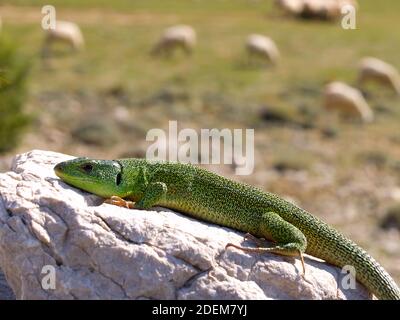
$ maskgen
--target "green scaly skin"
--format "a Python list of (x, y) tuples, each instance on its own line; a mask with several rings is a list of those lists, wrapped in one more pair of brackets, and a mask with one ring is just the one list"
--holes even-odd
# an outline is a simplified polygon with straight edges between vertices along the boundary
[(360, 247), (330, 226), (304, 210), (272, 194), (243, 183), (236, 182), (195, 166), (186, 164), (150, 161), (142, 159), (96, 160), (85, 158), (78, 158), (73, 160), (62, 162), (55, 166), (55, 173), (66, 183), (105, 198), (115, 196), (134, 201), (136, 208), (143, 209), (160, 206), (180, 211), (196, 218), (232, 228), (274, 241), (276, 245), (270, 248), (260, 248), (266, 252), (271, 252), (283, 255), (296, 256), (304, 252), (340, 267), (348, 265), (355, 267), (357, 280), (361, 283), (380, 299), (393, 299), (400, 300), (400, 290), (394, 281), (380, 265)]

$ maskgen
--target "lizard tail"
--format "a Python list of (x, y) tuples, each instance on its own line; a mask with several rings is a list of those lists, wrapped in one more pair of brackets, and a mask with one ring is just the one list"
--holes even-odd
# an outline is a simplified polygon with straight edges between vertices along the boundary
[[(364, 250), (355, 243), (341, 234), (337, 231), (330, 227), (325, 229), (320, 236), (309, 244), (310, 250), (306, 250), (306, 252), (310, 251), (311, 254), (323, 259), (329, 263), (342, 267), (346, 266), (351, 266), (355, 268), (356, 275), (356, 279), (375, 295), (378, 299), (389, 300), (400, 300), (400, 290), (396, 283), (380, 264)], [(324, 251), (318, 249), (324, 247)], [(324, 235), (327, 232), (330, 236)]]

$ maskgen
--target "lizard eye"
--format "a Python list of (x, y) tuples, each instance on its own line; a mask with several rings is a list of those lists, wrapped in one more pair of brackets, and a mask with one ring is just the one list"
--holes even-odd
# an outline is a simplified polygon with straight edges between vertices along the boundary
[(81, 167), (83, 171), (87, 172), (85, 173), (89, 173), (93, 170), (93, 166), (91, 164), (87, 163), (83, 165), (81, 166), (83, 167)]

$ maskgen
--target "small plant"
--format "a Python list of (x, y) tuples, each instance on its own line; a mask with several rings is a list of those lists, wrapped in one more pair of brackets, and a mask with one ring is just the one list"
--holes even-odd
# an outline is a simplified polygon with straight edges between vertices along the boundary
[(291, 158), (293, 159), (281, 159), (275, 162), (273, 166), (273, 168), (277, 171), (281, 173), (283, 173), (287, 171), (297, 171), (306, 170), (308, 169), (310, 165), (303, 159), (295, 159)]
[(400, 230), (400, 204), (395, 204), (388, 208), (385, 215), (380, 224), (381, 228), (388, 230), (389, 229), (395, 229)]
[(297, 119), (297, 114), (295, 108), (291, 107), (283, 106), (263, 106), (259, 111), (259, 116), (262, 121), (269, 124), (273, 124), (282, 126), (283, 125), (287, 125), (291, 126), (295, 125), (299, 125)]
[(376, 167), (381, 169), (385, 167), (389, 164), (390, 160), (386, 154), (382, 152), (375, 150), (373, 151), (367, 151), (362, 153), (358, 155), (358, 157), (362, 162), (370, 165), (374, 165)]
[(85, 120), (79, 124), (72, 132), (72, 137), (76, 140), (83, 143), (88, 145), (103, 146), (110, 146), (114, 144), (118, 139), (118, 133), (115, 127), (111, 122), (94, 117), (93, 119)]
[(298, 150), (277, 150), (273, 164), (273, 168), (280, 173), (284, 173), (288, 171), (301, 171), (305, 170), (308, 171), (312, 166), (313, 161), (313, 157), (309, 154), (302, 152)]
[(323, 137), (330, 139), (334, 139), (334, 138), (338, 137), (339, 133), (339, 129), (338, 128), (333, 126), (329, 126), (321, 129), (321, 134), (322, 132)]
[(24, 105), (26, 94), (26, 83), (28, 72), (30, 65), (27, 60), (21, 57), (18, 53), (14, 45), (4, 39), (4, 37), (0, 37), (0, 153), (8, 151), (16, 146), (19, 141), (21, 135), (29, 122), (29, 118), (24, 112)]

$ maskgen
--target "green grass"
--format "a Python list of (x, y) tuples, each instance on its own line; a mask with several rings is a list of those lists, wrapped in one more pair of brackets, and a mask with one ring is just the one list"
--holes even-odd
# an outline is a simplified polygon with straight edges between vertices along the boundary
[(269, 1), (235, 0), (197, 1), (199, 0), (169, 0), (165, 1), (155, 0), (116, 0), (112, 1), (106, 0), (87, 0), (83, 1), (77, 0), (55, 0), (51, 1), (41, 0), (4, 0), (0, 3), (25, 6), (42, 6), (50, 4), (58, 8), (100, 8), (124, 11), (129, 10), (151, 11), (179, 13), (196, 12), (196, 13), (209, 12), (222, 12), (231, 11), (235, 12), (245, 10), (265, 10), (265, 8), (270, 7)]
[[(396, 34), (393, 30), (397, 20), (397, 15), (387, 15), (386, 7), (367, 5), (370, 1), (364, 1), (365, 12), (360, 13), (358, 31), (343, 31), (338, 24), (318, 23), (311, 22), (301, 23), (297, 21), (282, 19), (276, 10), (266, 10), (267, 6), (264, 1), (255, 2), (247, 1), (129, 1), (119, 0), (112, 4), (112, 8), (121, 9), (120, 14), (127, 14), (132, 16), (122, 25), (103, 23), (103, 19), (85, 21), (82, 13), (75, 19), (82, 27), (87, 43), (87, 50), (78, 56), (67, 57), (60, 59), (55, 64), (58, 74), (38, 72), (38, 84), (45, 82), (54, 87), (62, 86), (74, 90), (80, 87), (89, 88), (104, 87), (116, 82), (122, 82), (142, 92), (148, 92), (172, 82), (176, 79), (188, 80), (192, 90), (216, 90), (232, 94), (239, 91), (241, 96), (261, 99), (267, 95), (275, 95), (283, 85), (292, 86), (304, 82), (319, 84), (332, 79), (341, 79), (352, 82), (355, 78), (354, 67), (358, 59), (364, 55), (376, 55), (396, 64), (399, 48)], [(199, 45), (193, 58), (189, 61), (175, 60), (171, 62), (151, 60), (147, 53), (163, 28), (171, 24), (180, 22), (191, 24), (198, 30)], [(257, 70), (243, 68), (243, 43), (246, 36), (253, 32), (264, 33), (275, 39), (282, 53), (283, 58), (280, 66), (276, 70), (264, 72)], [(38, 25), (31, 22), (26, 24), (10, 21), (11, 25), (7, 30), (30, 53), (37, 53), (40, 49), (42, 33)], [(64, 8), (77, 10), (89, 8), (105, 9), (111, 6), (110, 1), (52, 1), (58, 10), (58, 17), (62, 19)], [(25, 5), (42, 5), (45, 1), (33, 1), (21, 0), (11, 3)], [(139, 15), (144, 11), (148, 12), (148, 18), (135, 20), (135, 15)], [(400, 8), (400, 3), (391, 0), (393, 12)], [(170, 17), (165, 11), (179, 13)], [(78, 73), (80, 82), (74, 81)], [(378, 11), (385, 12), (385, 16)]]
[[(395, 29), (400, 2), (393, 0), (378, 4), (372, 0), (363, 1), (358, 17), (358, 30), (343, 30), (338, 23), (301, 21), (283, 18), (280, 12), (271, 7), (271, 1), (232, 0), (206, 1), (176, 0), (172, 1), (150, 0), (135, 1), (131, 0), (101, 1), (56, 0), (51, 2), (57, 8), (57, 18), (76, 21), (81, 27), (86, 41), (86, 50), (76, 54), (65, 52), (52, 61), (51, 71), (43, 68), (39, 56), (44, 34), (40, 27), (40, 7), (48, 1), (24, 0), (3, 1), (2, 4), (13, 5), (4, 7), (4, 32), (13, 37), (27, 55), (34, 56), (36, 61), (31, 77), (33, 96), (46, 92), (59, 91), (72, 93), (81, 92), (102, 92), (116, 86), (122, 86), (135, 101), (144, 101), (168, 88), (180, 87), (193, 99), (184, 107), (193, 112), (201, 110), (194, 102), (203, 100), (205, 96), (219, 96), (237, 112), (238, 118), (245, 116), (242, 123), (249, 125), (260, 105), (272, 105), (278, 108), (305, 107), (315, 113), (319, 113), (321, 104), (319, 93), (325, 82), (332, 80), (343, 80), (353, 84), (356, 78), (356, 65), (358, 60), (365, 55), (377, 56), (400, 67), (398, 56), (400, 45)], [(148, 52), (164, 28), (175, 23), (186, 23), (194, 26), (198, 33), (199, 43), (193, 56), (189, 60), (178, 56), (171, 60), (151, 59)], [(244, 40), (248, 34), (256, 32), (271, 36), (277, 43), (283, 56), (277, 68), (249, 68), (245, 66)], [(387, 94), (381, 100), (392, 110), (400, 108), (398, 101)], [(30, 13), (25, 21), (18, 18), (18, 7)], [(222, 119), (226, 110), (213, 106)], [(313, 88), (314, 94), (304, 94), (304, 87)], [(42, 109), (34, 100), (32, 105)], [(7, 15), (10, 10), (16, 11)], [(287, 96), (282, 99), (283, 92)]]
[[(55, 112), (55, 119), (59, 118), (55, 110), (46, 110), (46, 105), (41, 104), (40, 97), (47, 92), (61, 92), (72, 95), (87, 93), (98, 95), (115, 87), (121, 87), (130, 98), (129, 106), (136, 118), (142, 119), (140, 132), (149, 127), (166, 124), (167, 119), (176, 119), (197, 128), (212, 126), (241, 126), (254, 127), (259, 125), (259, 108), (266, 105), (291, 117), (300, 117), (300, 123), (305, 123), (323, 132), (325, 126), (330, 127), (330, 116), (322, 112), (320, 92), (325, 83), (332, 80), (343, 80), (351, 84), (355, 82), (357, 60), (366, 55), (377, 56), (400, 67), (398, 56), (400, 45), (394, 28), (397, 24), (397, 12), (400, 8), (399, 1), (387, 1), (383, 4), (377, 4), (373, 0), (363, 1), (358, 17), (358, 30), (343, 30), (338, 23), (315, 22), (286, 19), (266, 1), (235, 0), (231, 1), (190, 1), (186, 0), (164, 1), (159, 0), (135, 1), (54, 1), (58, 18), (75, 21), (81, 26), (86, 42), (86, 50), (73, 54), (59, 46), (60, 53), (51, 63), (51, 69), (44, 68), (39, 58), (44, 33), (40, 27), (40, 7), (46, 1), (18, 0), (1, 2), (14, 7), (4, 7), (5, 13), (4, 31), (18, 43), (21, 50), (34, 58), (36, 63), (30, 78), (32, 95), (31, 104), (35, 112)], [(163, 29), (175, 23), (186, 23), (194, 26), (198, 34), (198, 45), (193, 56), (187, 59), (179, 54), (170, 60), (154, 59), (147, 54)], [(276, 68), (249, 68), (245, 63), (244, 40), (249, 33), (261, 33), (271, 36), (276, 42), (283, 57)], [(373, 107), (386, 108), (389, 112), (379, 113), (377, 121), (361, 134), (361, 141), (367, 140), (373, 131), (385, 135), (393, 135), (392, 131), (398, 125), (400, 102), (387, 92), (381, 93), (380, 88), (373, 88), (370, 101)], [(153, 97), (161, 96), (166, 92), (183, 91), (189, 98), (185, 101), (161, 102)], [(347, 124), (340, 124), (334, 127), (338, 137), (351, 136), (361, 129)], [(358, 161), (357, 154), (364, 150), (355, 150), (354, 154), (344, 153), (343, 165), (350, 166)], [(111, 102), (111, 106), (101, 104), (89, 110), (84, 110), (89, 116), (98, 109), (105, 108), (104, 113), (111, 113), (114, 106)], [(272, 136), (281, 139), (279, 127), (267, 129)], [(17, 10), (28, 13), (26, 21), (11, 18), (20, 14)], [(342, 149), (347, 145), (340, 138), (335, 146)], [(69, 133), (69, 125), (60, 119), (54, 125), (62, 124)]]

